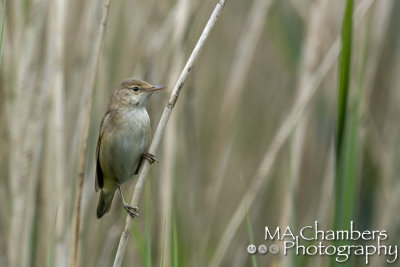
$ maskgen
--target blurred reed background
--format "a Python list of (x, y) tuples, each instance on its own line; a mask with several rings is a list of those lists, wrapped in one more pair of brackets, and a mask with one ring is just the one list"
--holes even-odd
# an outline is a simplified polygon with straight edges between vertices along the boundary
[[(250, 256), (245, 250), (251, 238), (256, 245), (264, 243), (264, 226), (291, 226), (295, 229), (318, 220), (324, 229), (333, 227), (335, 202), (345, 198), (344, 207), (359, 229), (386, 229), (392, 244), (399, 243), (400, 180), (398, 175), (400, 163), (400, 44), (400, 0), (359, 0), (354, 2), (354, 25), (348, 93), (344, 139), (346, 179), (354, 189), (335, 192), (337, 147), (336, 143), (339, 82), (339, 50), (346, 1), (310, 0), (229, 0), (177, 102), (158, 154), (160, 163), (153, 165), (140, 206), (141, 216), (135, 220), (122, 266), (327, 266), (329, 258), (319, 257)], [(103, 1), (87, 0), (2, 0), (0, 14), (5, 37), (1, 39), (0, 92), (0, 266), (70, 266), (78, 182), (78, 164), (90, 88), (90, 66), (101, 17)], [(178, 77), (217, 1), (186, 0), (166, 1), (112, 1), (95, 81), (82, 202), (79, 266), (111, 266), (126, 216), (117, 196), (108, 215), (97, 221), (95, 214), (98, 195), (94, 192), (94, 153), (100, 121), (111, 92), (118, 83), (128, 77), (140, 78), (155, 84), (169, 84), (169, 90), (152, 97), (148, 106), (154, 129)], [(386, 266), (385, 257), (373, 257), (371, 266)], [(122, 187), (128, 196), (132, 195), (135, 179)], [(363, 266), (363, 259), (353, 258), (350, 266)]]

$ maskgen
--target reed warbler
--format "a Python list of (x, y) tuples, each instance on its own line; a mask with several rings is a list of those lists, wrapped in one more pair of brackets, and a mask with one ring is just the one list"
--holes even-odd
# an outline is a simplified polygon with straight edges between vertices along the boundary
[(132, 207), (126, 203), (121, 190), (121, 184), (131, 179), (133, 175), (138, 173), (140, 167), (144, 159), (148, 160), (152, 163), (156, 162), (155, 156), (147, 152), (151, 138), (151, 130), (150, 119), (146, 109), (147, 102), (151, 94), (156, 91), (166, 88), (166, 86), (154, 86), (144, 81), (132, 79), (127, 79), (119, 84), (112, 94), (111, 98), (101, 122), (98, 140), (96, 150), (96, 163), (95, 186), (96, 192), (100, 190), (100, 195), (97, 208), (97, 218), (101, 218), (106, 213), (110, 210), (111, 205), (115, 191), (118, 187), (121, 197), (123, 206), (131, 217), (138, 216), (138, 207)]

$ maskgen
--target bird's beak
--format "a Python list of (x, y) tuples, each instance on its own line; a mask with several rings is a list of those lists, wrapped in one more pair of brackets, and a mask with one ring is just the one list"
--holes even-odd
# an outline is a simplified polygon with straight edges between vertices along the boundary
[(162, 90), (168, 87), (165, 85), (157, 85), (155, 86), (151, 87), (153, 88), (148, 89), (148, 91), (155, 91)]

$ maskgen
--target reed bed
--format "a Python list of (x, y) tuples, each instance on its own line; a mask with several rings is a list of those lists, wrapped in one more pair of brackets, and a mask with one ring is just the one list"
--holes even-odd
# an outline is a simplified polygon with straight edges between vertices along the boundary
[[(94, 192), (94, 153), (100, 121), (111, 92), (122, 79), (134, 77), (156, 84), (168, 84), (168, 90), (152, 97), (148, 105), (154, 133), (181, 72), (218, 1), (184, 0), (165, 1), (55, 0), (6, 1), (0, 0), (0, 171), (0, 266), (113, 266), (174, 266), (336, 266), (337, 262), (326, 257), (318, 257), (248, 254), (246, 248), (250, 243), (271, 245), (265, 239), (265, 226), (299, 229), (317, 220), (324, 229), (346, 229), (352, 219), (358, 229), (387, 229), (390, 244), (399, 244), (400, 221), (397, 215), (400, 204), (400, 181), (398, 176), (400, 163), (400, 87), (399, 1), (356, 0), (340, 1), (316, 0), (228, 0), (187, 79), (172, 113), (161, 134), (152, 148), (161, 162), (141, 171), (141, 188), (134, 198), (140, 209), (140, 216), (130, 221), (116, 196), (109, 214), (97, 221), (95, 214), (98, 195)], [(124, 194), (132, 197), (138, 177), (123, 185)], [(370, 266), (387, 266), (386, 257), (372, 256)], [(117, 252), (121, 235), (129, 232), (124, 253)], [(347, 266), (365, 266), (363, 260), (353, 256)]]

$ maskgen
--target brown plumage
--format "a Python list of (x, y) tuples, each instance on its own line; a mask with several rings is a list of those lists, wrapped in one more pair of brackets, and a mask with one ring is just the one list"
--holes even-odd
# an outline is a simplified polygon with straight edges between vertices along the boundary
[(114, 91), (101, 122), (98, 140), (96, 150), (96, 165), (95, 186), (96, 192), (100, 190), (100, 195), (96, 213), (98, 218), (100, 218), (109, 211), (115, 191), (119, 187), (124, 208), (132, 216), (137, 216), (137, 208), (129, 206), (124, 199), (119, 185), (129, 180), (133, 175), (137, 173), (144, 158), (154, 162), (154, 156), (147, 153), (148, 148), (151, 136), (150, 119), (146, 110), (146, 106), (148, 98), (154, 91), (166, 88), (166, 86), (155, 86), (143, 81), (133, 79), (129, 79), (122, 82)]

